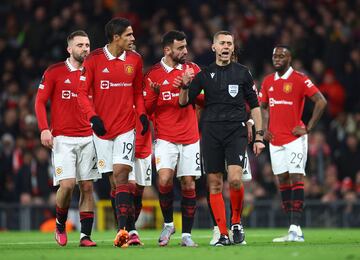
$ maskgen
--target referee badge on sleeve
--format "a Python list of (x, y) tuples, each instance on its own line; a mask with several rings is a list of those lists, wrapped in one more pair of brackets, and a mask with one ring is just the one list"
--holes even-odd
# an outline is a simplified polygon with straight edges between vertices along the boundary
[(228, 90), (229, 94), (233, 97), (236, 97), (237, 93), (238, 95), (239, 85), (228, 85)]

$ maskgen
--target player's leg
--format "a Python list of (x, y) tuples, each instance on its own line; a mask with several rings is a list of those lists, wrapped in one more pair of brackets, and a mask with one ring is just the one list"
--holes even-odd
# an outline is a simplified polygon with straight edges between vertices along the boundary
[(181, 246), (196, 247), (197, 245), (192, 239), (191, 234), (196, 208), (196, 202), (195, 179), (200, 178), (201, 174), (201, 169), (200, 146), (199, 141), (192, 144), (182, 145), (178, 145), (180, 151), (180, 155), (179, 162), (177, 166), (177, 177), (180, 178), (182, 198), (181, 202), (182, 220), (182, 239)]
[(292, 142), (286, 145), (287, 156), (288, 158), (289, 172), (292, 192), (291, 201), (291, 225), (296, 231), (296, 235), (293, 239), (293, 241), (298, 242), (304, 242), (304, 236), (300, 226), (302, 218), (304, 206), (304, 183), (305, 169), (307, 157), (307, 135), (305, 135), (300, 137)]
[(74, 149), (75, 145), (73, 144), (72, 139), (67, 137), (60, 136), (54, 138), (54, 148), (52, 152), (53, 160), (53, 165), (55, 169), (54, 180), (54, 184), (55, 186), (59, 185), (56, 195), (56, 222), (55, 239), (60, 246), (64, 246), (67, 244), (66, 223), (68, 212), (73, 191), (76, 184), (76, 154)]
[(85, 180), (79, 182), (80, 196), (79, 207), (80, 221), (81, 225), (80, 242), (80, 246), (87, 247), (91, 247), (96, 246), (96, 243), (91, 240), (91, 235), (94, 218), (94, 209), (93, 186), (93, 180)]
[(55, 239), (60, 246), (64, 246), (67, 244), (66, 223), (68, 215), (68, 212), (71, 200), (72, 195), (76, 182), (75, 177), (70, 179), (64, 179), (59, 181), (60, 186), (57, 191), (56, 196), (56, 222)]
[(101, 178), (101, 176), (98, 172), (96, 165), (97, 165), (96, 159), (95, 148), (91, 137), (89, 138), (78, 138), (79, 140), (83, 140), (79, 145), (77, 165), (77, 179), (79, 187), (80, 193), (79, 210), (81, 226), (80, 242), (80, 246), (87, 247), (91, 247), (96, 246), (96, 243), (91, 240), (91, 235), (94, 218), (94, 208), (93, 185), (93, 181), (97, 179)]
[(122, 134), (114, 139), (113, 151), (112, 155), (113, 163), (113, 178), (116, 188), (115, 202), (118, 216), (117, 217), (117, 221), (119, 229), (117, 234), (114, 240), (114, 245), (120, 247), (127, 247), (128, 243), (129, 235), (126, 229), (126, 225), (130, 206), (130, 192), (128, 180), (129, 174), (134, 166), (134, 142), (135, 138), (134, 129), (126, 133)]
[(159, 246), (165, 246), (169, 243), (171, 235), (175, 233), (175, 229), (173, 221), (173, 202), (174, 198), (173, 187), (173, 178), (175, 173), (175, 169), (178, 159), (179, 155), (179, 151), (176, 145), (172, 143), (162, 140), (157, 139), (155, 146), (156, 167), (158, 171), (158, 179), (157, 179), (159, 194), (159, 200), (162, 213), (164, 220), (164, 226), (159, 238)]

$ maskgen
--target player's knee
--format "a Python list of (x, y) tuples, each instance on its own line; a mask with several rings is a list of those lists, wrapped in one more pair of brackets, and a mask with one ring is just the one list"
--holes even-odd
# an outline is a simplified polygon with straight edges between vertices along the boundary
[(163, 175), (159, 174), (158, 177), (158, 184), (161, 186), (169, 186), (173, 184), (173, 179), (166, 175)]
[(181, 178), (181, 189), (184, 190), (190, 190), (195, 189), (195, 181), (193, 177), (191, 176), (186, 176)]
[(60, 183), (61, 190), (66, 193), (70, 193), (74, 190), (76, 183), (75, 179), (64, 179), (66, 180), (61, 180)]
[(233, 179), (229, 181), (230, 188), (237, 190), (239, 190), (242, 184), (241, 179)]
[(79, 186), (81, 193), (86, 194), (90, 194), (88, 193), (92, 194), (93, 190), (93, 182), (91, 181), (81, 181), (83, 182), (79, 182)]

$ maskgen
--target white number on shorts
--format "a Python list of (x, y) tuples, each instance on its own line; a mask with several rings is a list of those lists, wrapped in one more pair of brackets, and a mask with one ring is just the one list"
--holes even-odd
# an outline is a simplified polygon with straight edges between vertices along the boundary
[[(303, 158), (303, 154), (302, 153), (298, 153), (292, 152), (291, 154), (292, 158), (290, 162), (290, 163), (294, 164), (298, 163), (296, 164), (300, 164)], [(295, 160), (298, 160), (298, 162), (295, 162)]]

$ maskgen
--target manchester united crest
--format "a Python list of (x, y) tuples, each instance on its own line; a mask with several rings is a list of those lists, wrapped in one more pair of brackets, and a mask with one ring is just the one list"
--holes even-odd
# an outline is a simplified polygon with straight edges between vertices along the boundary
[(62, 167), (56, 167), (55, 171), (57, 176), (60, 175), (61, 175), (62, 171), (63, 173)]
[(289, 82), (285, 83), (284, 83), (283, 87), (283, 91), (288, 94), (289, 93), (292, 91), (292, 83), (287, 83)]
[(98, 161), (98, 168), (102, 168), (101, 169), (105, 167), (105, 161), (102, 159)]
[(125, 73), (129, 75), (132, 75), (134, 72), (134, 66), (130, 64), (129, 65), (125, 65)]

